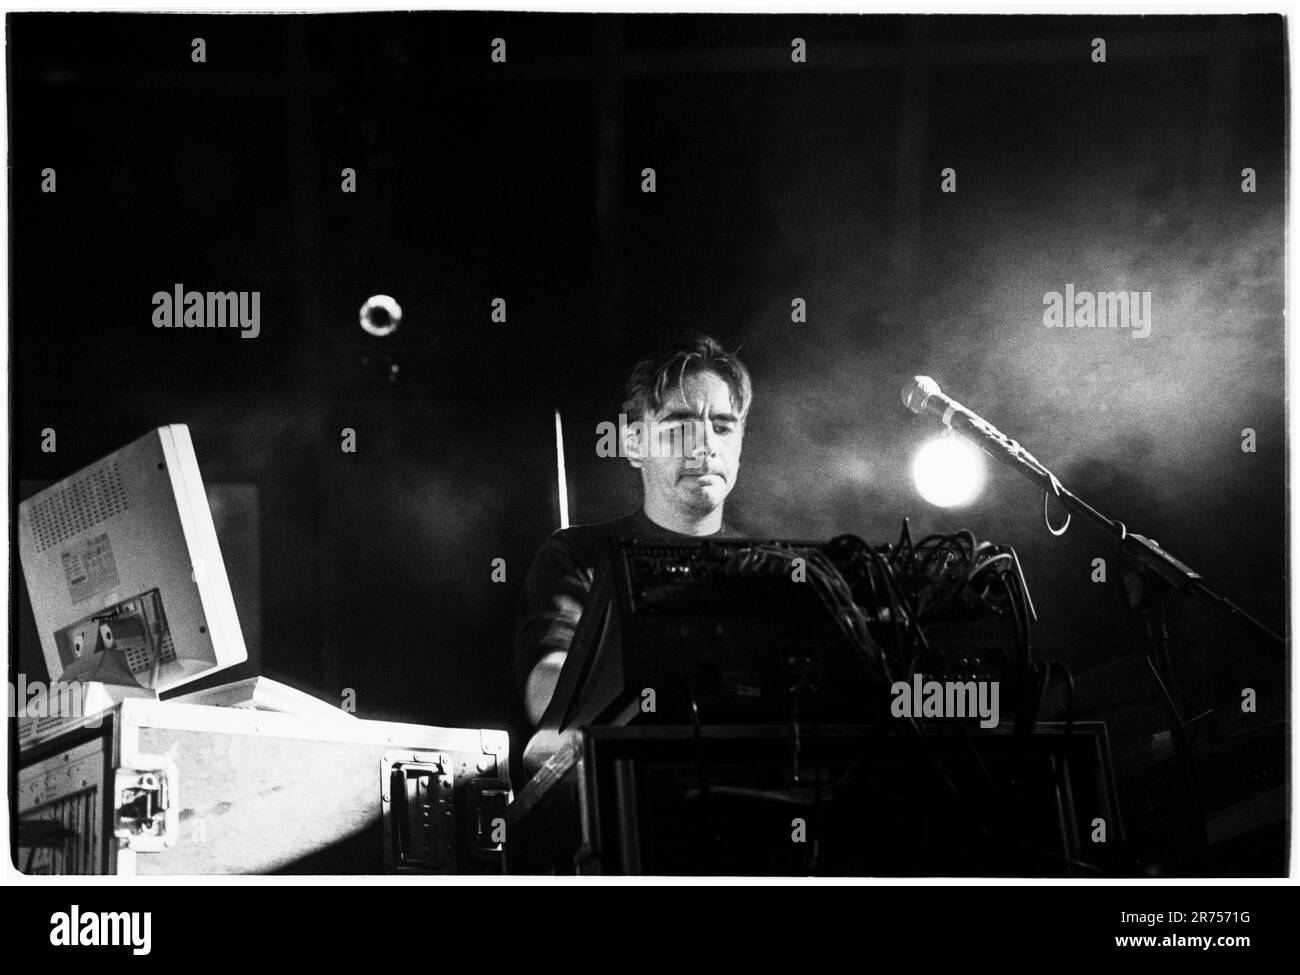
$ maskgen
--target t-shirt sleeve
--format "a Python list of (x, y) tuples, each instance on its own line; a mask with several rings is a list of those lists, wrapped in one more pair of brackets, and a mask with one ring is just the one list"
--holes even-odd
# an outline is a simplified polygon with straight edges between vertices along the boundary
[(515, 669), (518, 683), (521, 690), (533, 668), (546, 654), (556, 651), (568, 651), (592, 585), (595, 570), (585, 565), (571, 542), (558, 532), (549, 537), (539, 550), (525, 578), (520, 597), (515, 638)]

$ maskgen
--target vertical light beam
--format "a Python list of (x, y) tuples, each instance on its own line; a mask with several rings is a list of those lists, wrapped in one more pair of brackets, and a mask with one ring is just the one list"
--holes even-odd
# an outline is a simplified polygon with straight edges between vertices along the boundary
[(556, 407), (555, 412), (555, 440), (559, 518), (559, 528), (569, 528), (569, 512), (567, 490), (567, 482), (564, 455), (564, 445), (561, 413)]

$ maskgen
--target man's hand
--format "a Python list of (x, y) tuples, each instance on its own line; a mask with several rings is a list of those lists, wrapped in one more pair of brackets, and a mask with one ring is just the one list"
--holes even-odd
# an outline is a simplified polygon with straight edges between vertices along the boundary
[(531, 724), (536, 727), (551, 700), (567, 655), (565, 651), (552, 651), (541, 658), (528, 675), (524, 692), (526, 714)]

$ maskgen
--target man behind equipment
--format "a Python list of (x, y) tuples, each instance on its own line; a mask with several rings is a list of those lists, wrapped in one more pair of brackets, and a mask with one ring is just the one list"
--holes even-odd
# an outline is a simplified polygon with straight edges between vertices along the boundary
[(746, 367), (710, 336), (691, 334), (674, 340), (659, 353), (636, 364), (628, 381), (623, 409), (627, 420), (625, 450), (632, 467), (640, 471), (643, 489), (642, 509), (610, 523), (563, 528), (549, 536), (534, 560), (523, 585), (515, 641), (515, 660), (529, 721), (536, 726), (550, 701), (593, 582), (596, 568), (606, 554), (609, 539), (634, 535), (641, 537), (691, 537), (735, 535), (723, 522), (723, 506), (736, 481), (747, 414), (752, 402), (752, 384)]

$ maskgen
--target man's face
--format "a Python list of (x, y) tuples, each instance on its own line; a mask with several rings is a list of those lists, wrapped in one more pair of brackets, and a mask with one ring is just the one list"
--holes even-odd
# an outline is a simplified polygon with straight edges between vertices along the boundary
[(674, 508), (686, 516), (708, 514), (721, 506), (735, 484), (743, 439), (743, 422), (737, 414), (726, 382), (714, 372), (706, 371), (690, 375), (653, 417), (643, 417), (647, 429), (631, 459), (633, 466), (640, 467), (646, 498)]

